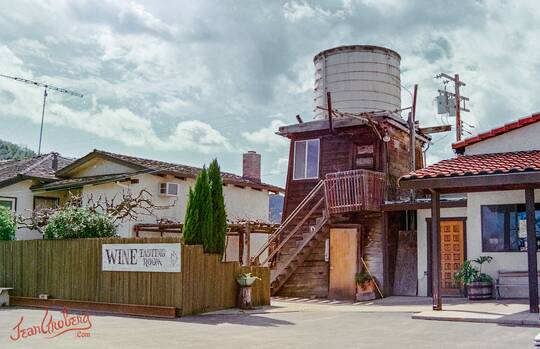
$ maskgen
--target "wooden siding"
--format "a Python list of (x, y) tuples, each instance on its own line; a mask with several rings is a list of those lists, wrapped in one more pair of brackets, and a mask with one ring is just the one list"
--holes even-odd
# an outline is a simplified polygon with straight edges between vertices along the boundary
[(52, 299), (121, 304), (176, 307), (178, 314), (185, 315), (209, 310), (235, 307), (237, 287), (235, 279), (238, 274), (249, 271), (263, 279), (255, 283), (253, 294), (253, 304), (264, 305), (270, 303), (269, 270), (263, 267), (241, 267), (238, 262), (221, 262), (219, 255), (203, 253), (202, 246), (182, 246), (182, 273), (122, 272), (101, 272), (101, 245), (109, 243), (179, 243), (180, 239), (172, 237), (162, 238), (127, 238), (59, 240), (0, 241), (0, 284), (4, 287), (13, 287), (12, 295), (16, 297), (29, 297), (36, 298), (40, 294), (48, 294)]
[[(360, 126), (352, 127), (337, 134), (330, 134), (329, 131), (309, 132), (294, 135), (291, 142), (284, 208), (282, 220), (287, 217), (318, 182), (318, 180), (292, 180), (294, 140), (319, 138), (321, 142), (319, 170), (319, 179), (324, 178), (329, 173), (363, 168), (383, 172), (385, 177), (386, 199), (391, 200), (408, 197), (410, 191), (398, 189), (397, 181), (401, 176), (409, 172), (409, 139), (408, 132), (382, 120), (380, 126), (390, 135), (390, 141), (386, 143), (382, 142), (369, 126)], [(389, 214), (388, 235), (383, 237), (383, 218), (381, 213), (370, 213), (368, 214), (356, 214), (340, 217), (340, 223), (363, 225), (363, 252), (365, 261), (381, 287), (386, 284), (390, 294), (394, 276), (398, 231), (404, 228), (404, 217), (401, 213)], [(304, 263), (300, 265), (277, 294), (284, 296), (307, 297), (328, 297), (329, 264), (324, 259), (324, 241), (315, 247)], [(416, 141), (416, 169), (423, 167), (422, 142)], [(299, 214), (298, 221), (303, 217)]]

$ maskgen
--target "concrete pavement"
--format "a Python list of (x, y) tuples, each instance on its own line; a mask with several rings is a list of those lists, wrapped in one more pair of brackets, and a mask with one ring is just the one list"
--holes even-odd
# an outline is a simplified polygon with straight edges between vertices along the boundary
[[(331, 305), (326, 303), (274, 300), (273, 306), (241, 314), (236, 310), (182, 318), (174, 320), (163, 320), (90, 314), (92, 328), (81, 332), (84, 336), (78, 336), (78, 331), (70, 331), (49, 340), (40, 334), (15, 341), (9, 337), (16, 337), (16, 327), (22, 316), (24, 328), (40, 324), (45, 314), (42, 309), (0, 308), (0, 348), (130, 348), (236, 348), (401, 348), (523, 348), (532, 347), (533, 339), (538, 332), (535, 328), (500, 326), (493, 324), (461, 323), (412, 320), (407, 308), (415, 306), (402, 301), (402, 309), (379, 304), (365, 305), (338, 303)], [(62, 319), (62, 313), (52, 311), (53, 320)]]

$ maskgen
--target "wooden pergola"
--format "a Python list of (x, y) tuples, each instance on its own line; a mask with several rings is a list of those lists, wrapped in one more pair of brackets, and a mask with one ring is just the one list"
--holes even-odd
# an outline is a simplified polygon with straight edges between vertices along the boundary
[(512, 190), (524, 190), (525, 194), (527, 240), (529, 301), (530, 313), (539, 313), (538, 291), (537, 248), (535, 209), (535, 199), (534, 188), (540, 188), (540, 171), (531, 168), (523, 171), (497, 171), (497, 173), (482, 172), (473, 175), (462, 173), (455, 173), (435, 177), (431, 176), (417, 176), (413, 173), (400, 179), (400, 187), (404, 189), (411, 189), (428, 191), (431, 196), (431, 223), (432, 243), (430, 247), (431, 254), (433, 310), (442, 310), (442, 302), (440, 282), (440, 211), (441, 205), (440, 194), (457, 193), (482, 192)]

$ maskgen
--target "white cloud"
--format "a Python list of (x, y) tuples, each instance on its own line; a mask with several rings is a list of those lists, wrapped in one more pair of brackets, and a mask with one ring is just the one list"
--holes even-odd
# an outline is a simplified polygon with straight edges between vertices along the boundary
[(271, 124), (267, 127), (262, 128), (253, 132), (243, 132), (242, 135), (246, 140), (253, 144), (257, 144), (265, 146), (266, 150), (271, 151), (277, 151), (281, 149), (288, 144), (287, 139), (274, 133), (278, 131), (278, 127), (285, 125), (283, 121), (276, 119), (271, 122)]
[(190, 150), (195, 152), (210, 153), (230, 151), (232, 148), (227, 138), (209, 125), (203, 122), (196, 120), (179, 122), (175, 130), (168, 138), (168, 142), (162, 144), (162, 147), (169, 149), (186, 150)]

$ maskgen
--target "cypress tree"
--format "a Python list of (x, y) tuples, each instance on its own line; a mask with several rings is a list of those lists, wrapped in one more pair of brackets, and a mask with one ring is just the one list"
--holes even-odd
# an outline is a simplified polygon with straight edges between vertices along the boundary
[(184, 242), (189, 245), (201, 244), (203, 242), (196, 240), (195, 228), (198, 224), (198, 214), (196, 214), (194, 198), (194, 192), (191, 187), (189, 190), (188, 200), (184, 222), (183, 234)]
[(212, 206), (211, 189), (207, 170), (203, 166), (203, 169), (199, 175), (201, 179), (201, 183), (199, 197), (199, 203), (200, 207), (199, 212), (200, 226), (199, 233), (201, 237), (205, 252), (209, 252), (212, 251), (213, 247), (212, 231), (213, 221)]
[(212, 206), (213, 219), (212, 234), (213, 245), (212, 250), (208, 251), (223, 254), (225, 247), (225, 243), (227, 228), (227, 221), (223, 191), (223, 187), (220, 168), (216, 158), (214, 159), (209, 166), (208, 173), (211, 188)]
[(186, 244), (202, 244), (206, 250), (212, 246), (212, 243), (209, 243), (209, 234), (211, 234), (212, 225), (212, 207), (210, 187), (207, 170), (204, 167), (197, 177), (194, 190), (190, 190), (189, 198), (184, 223), (184, 240)]

